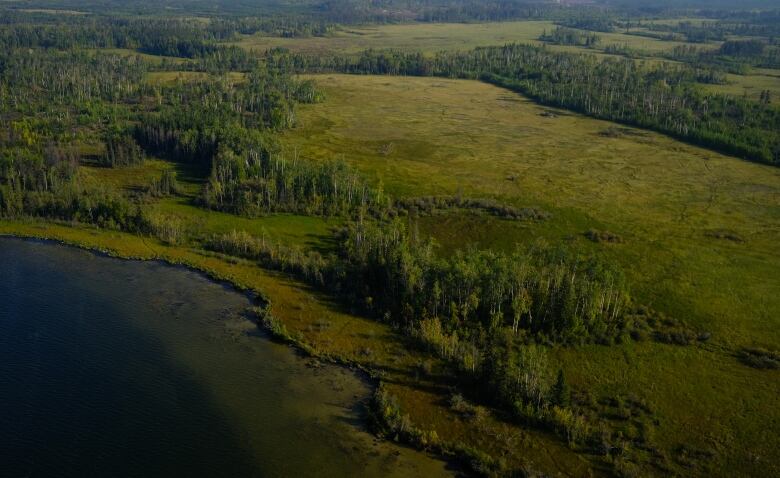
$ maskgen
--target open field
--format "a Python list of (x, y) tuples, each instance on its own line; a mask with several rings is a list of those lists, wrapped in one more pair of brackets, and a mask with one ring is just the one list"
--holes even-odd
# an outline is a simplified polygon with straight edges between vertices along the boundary
[[(235, 44), (242, 47), (260, 52), (276, 47), (284, 47), (296, 52), (316, 54), (356, 54), (367, 49), (399, 49), (407, 51), (420, 51), (428, 54), (444, 50), (468, 50), (482, 46), (492, 46), (515, 42), (542, 45), (538, 38), (543, 32), (554, 30), (555, 24), (549, 21), (518, 21), (520, 22), (439, 24), (435, 23), (399, 24), (359, 27), (341, 30), (327, 37), (289, 38), (256, 36), (246, 36)], [(691, 45), (701, 48), (717, 48), (720, 43), (694, 44), (677, 41), (668, 41), (622, 33), (598, 33), (602, 41), (594, 48), (560, 45), (546, 45), (551, 49), (557, 51), (587, 53), (606, 58), (618, 56), (602, 53), (608, 45), (625, 45), (634, 51), (646, 54), (640, 61), (651, 63), (670, 61), (652, 56), (672, 50), (676, 46)], [(728, 75), (729, 85), (704, 85), (710, 91), (741, 96), (746, 93), (751, 97), (759, 95), (764, 88), (780, 94), (780, 78), (777, 70), (762, 70), (748, 75)]]
[[(580, 235), (589, 227), (611, 230), (626, 238), (631, 247), (608, 248), (609, 253), (619, 257), (641, 245), (664, 250), (676, 261), (690, 255), (704, 243), (713, 255), (733, 257), (741, 249), (748, 257), (760, 251), (776, 259), (773, 249), (780, 231), (780, 173), (774, 168), (753, 164), (684, 144), (661, 135), (542, 107), (516, 94), (480, 82), (426, 78), (403, 78), (337, 75), (323, 75), (315, 78), (328, 95), (326, 103), (300, 108), (300, 127), (283, 137), (289, 151), (296, 148), (310, 158), (344, 157), (395, 195), (411, 197), (434, 194), (457, 194), (490, 197), (519, 206), (539, 206), (554, 213), (555, 219), (541, 225), (523, 226), (497, 220), (496, 232), (502, 228), (532, 237), (562, 238), (570, 234)], [(729, 228), (745, 240), (745, 244), (708, 238), (706, 232)], [(748, 322), (755, 332), (770, 333), (773, 340), (780, 338), (774, 327), (757, 318)], [(512, 247), (514, 240), (495, 234), (493, 246)], [(742, 329), (717, 323), (703, 314), (700, 325)], [(461, 236), (460, 245), (442, 238), (444, 245), (465, 247), (469, 241)]]
[(481, 46), (489, 46), (515, 42), (529, 42), (538, 43), (537, 39), (543, 32), (554, 28), (553, 23), (548, 21), (531, 21), (525, 22), (481, 23), (457, 23), (451, 24), (441, 23), (399, 24), (346, 28), (326, 37), (291, 38), (265, 37), (257, 35), (246, 36), (236, 44), (245, 48), (261, 51), (276, 47), (283, 47), (295, 51), (314, 53), (357, 53), (366, 49), (401, 49), (415, 51), (434, 52), (442, 50), (466, 50)]
[[(558, 355), (577, 384), (606, 392), (629, 391), (646, 397), (662, 417), (656, 437), (670, 453), (681, 443), (715, 455), (708, 463), (722, 474), (756, 472), (778, 464), (769, 459), (776, 450), (780, 384), (777, 375), (747, 368), (733, 356), (741, 347), (757, 345), (776, 349), (780, 339), (780, 299), (773, 291), (780, 290), (780, 258), (776, 246), (780, 237), (780, 171), (677, 142), (664, 136), (540, 107), (513, 93), (476, 82), (422, 78), (323, 75), (315, 78), (328, 95), (326, 103), (300, 108), (300, 128), (285, 135), (285, 144), (311, 158), (343, 157), (396, 195), (412, 197), (433, 194), (458, 194), (493, 198), (518, 206), (536, 206), (550, 211), (554, 218), (539, 224), (518, 223), (478, 216), (434, 216), (418, 220), (420, 231), (435, 235), (444, 252), (471, 244), (501, 249), (538, 240), (565, 241), (599, 253), (621, 264), (639, 301), (680, 318), (698, 330), (712, 332), (712, 339), (705, 345), (682, 348), (652, 343), (559, 350)], [(622, 244), (592, 244), (582, 234), (590, 228), (609, 231), (623, 238)]]
[(137, 56), (144, 60), (154, 64), (161, 64), (164, 62), (168, 64), (180, 65), (187, 63), (189, 59), (177, 57), (154, 55), (140, 52), (132, 49), (118, 48), (110, 48), (108, 49), (104, 48), (102, 49), (93, 49), (89, 51), (116, 55), (121, 56), (129, 56), (133, 57)]
[(708, 91), (735, 96), (745, 96), (754, 100), (758, 100), (763, 90), (768, 90), (775, 99), (780, 98), (780, 70), (762, 69), (755, 69), (755, 71), (747, 75), (741, 75), (727, 74), (727, 79), (728, 83), (724, 85), (706, 85), (704, 86)]
[[(196, 81), (206, 79), (210, 77), (210, 75), (203, 72), (189, 71), (160, 71), (158, 72), (149, 72), (146, 76), (147, 81), (152, 84), (161, 85), (168, 85), (176, 83), (178, 81)], [(229, 72), (224, 76), (237, 83), (243, 83), (246, 79), (246, 74), (239, 72)]]
[[(482, 46), (492, 46), (515, 42), (541, 44), (538, 39), (543, 32), (552, 30), (556, 27), (552, 21), (516, 21), (495, 23), (425, 23), (397, 24), (346, 28), (326, 37), (290, 38), (268, 37), (256, 35), (244, 37), (236, 44), (245, 48), (261, 51), (276, 47), (283, 47), (295, 51), (311, 53), (357, 53), (366, 49), (400, 49), (412, 51), (434, 52), (444, 50), (467, 50)], [(602, 38), (601, 47), (614, 43), (624, 44), (635, 49), (651, 52), (667, 50), (685, 43), (659, 40), (620, 33), (598, 33)], [(572, 47), (550, 46), (558, 50), (572, 50)]]
[(312, 248), (322, 248), (332, 235), (331, 229), (341, 223), (314, 216), (286, 215), (273, 215), (257, 218), (248, 218), (220, 212), (207, 210), (194, 204), (202, 184), (202, 180), (184, 167), (167, 161), (150, 159), (139, 166), (119, 168), (83, 167), (85, 180), (128, 192), (141, 192), (166, 169), (177, 169), (181, 191), (180, 196), (152, 200), (148, 210), (152, 213), (178, 221), (184, 230), (191, 231), (200, 235), (224, 234), (234, 230), (243, 230), (257, 237), (267, 237), (276, 241), (281, 241), (288, 245), (295, 245)]

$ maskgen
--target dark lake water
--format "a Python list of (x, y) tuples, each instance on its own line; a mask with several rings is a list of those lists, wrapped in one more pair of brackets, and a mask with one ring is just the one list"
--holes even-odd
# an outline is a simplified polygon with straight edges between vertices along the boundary
[(153, 262), (124, 261), (50, 243), (0, 238), (0, 477), (164, 476), (169, 477), (313, 476), (436, 476), (445, 474), (444, 464), (419, 453), (376, 440), (363, 430), (358, 403), (370, 394), (370, 387), (350, 371), (336, 366), (314, 367), (288, 347), (269, 341), (242, 313), (250, 304), (249, 298), (188, 270)]

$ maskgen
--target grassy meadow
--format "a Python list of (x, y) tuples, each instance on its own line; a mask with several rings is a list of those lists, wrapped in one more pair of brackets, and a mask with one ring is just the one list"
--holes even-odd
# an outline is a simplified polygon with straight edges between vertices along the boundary
[(554, 29), (554, 23), (547, 21), (526, 21), (522, 22), (478, 23), (422, 23), (375, 25), (350, 28), (344, 27), (325, 37), (280, 38), (257, 35), (247, 35), (235, 44), (251, 50), (264, 51), (270, 48), (281, 47), (300, 52), (313, 53), (358, 53), (366, 49), (399, 49), (428, 52), (434, 52), (444, 50), (468, 50), (477, 47), (516, 42), (537, 42), (538, 37), (546, 30)]
[[(552, 21), (513, 21), (494, 23), (419, 23), (376, 25), (340, 29), (326, 37), (307, 37), (289, 38), (247, 35), (233, 44), (262, 53), (270, 48), (283, 47), (295, 52), (311, 54), (356, 54), (368, 49), (397, 49), (407, 51), (419, 51), (429, 54), (441, 51), (462, 51), (484, 46), (492, 46), (512, 43), (545, 44), (537, 39), (546, 31), (553, 31), (556, 27)], [(602, 52), (609, 45), (625, 46), (643, 56), (642, 61), (652, 63), (670, 61), (657, 57), (678, 46), (687, 45), (705, 49), (716, 49), (720, 42), (711, 42), (706, 44), (664, 40), (620, 32), (605, 33), (598, 32), (601, 42), (592, 48), (563, 45), (547, 45), (551, 50), (594, 54), (604, 58), (617, 56)], [(702, 85), (709, 91), (753, 98), (758, 98), (762, 90), (770, 90), (775, 97), (780, 97), (780, 71), (756, 69), (747, 75), (728, 74), (726, 85)], [(644, 28), (633, 28), (635, 32), (644, 31)]]
[(741, 97), (744, 96), (757, 101), (760, 97), (762, 91), (767, 90), (771, 93), (772, 98), (780, 98), (780, 70), (764, 69), (755, 69), (751, 74), (743, 75), (727, 74), (727, 83), (723, 85), (705, 85), (706, 89), (711, 92)]
[[(655, 440), (682, 463), (690, 453), (708, 457), (703, 469), (724, 474), (766, 470), (777, 447), (780, 378), (742, 365), (734, 355), (744, 346), (776, 347), (780, 340), (779, 324), (780, 257), (776, 246), (780, 237), (780, 171), (677, 142), (661, 135), (537, 106), (521, 96), (477, 82), (423, 78), (324, 75), (315, 77), (329, 98), (322, 104), (300, 108), (300, 126), (283, 137), (287, 149), (315, 159), (342, 157), (395, 195), (408, 197), (451, 194), (493, 198), (513, 205), (538, 207), (549, 211), (553, 218), (541, 223), (512, 222), (478, 215), (436, 215), (416, 220), (420, 232), (436, 237), (442, 254), (471, 245), (501, 249), (537, 241), (566, 242), (604, 256), (623, 266), (637, 300), (681, 319), (699, 331), (713, 334), (704, 345), (681, 347), (649, 342), (624, 346), (559, 349), (557, 355), (576, 384), (603, 393), (633, 393), (648, 399), (660, 418)], [(591, 228), (621, 236), (621, 244), (591, 243), (583, 234)]]
[[(328, 36), (320, 37), (281, 38), (258, 35), (247, 35), (234, 44), (251, 50), (264, 51), (270, 48), (281, 47), (299, 52), (314, 53), (358, 53), (366, 49), (398, 49), (427, 52), (467, 50), (482, 46), (492, 46), (510, 43), (524, 43), (543, 44), (538, 39), (545, 31), (549, 32), (557, 28), (552, 21), (511, 21), (495, 23), (413, 23), (363, 26), (351, 28), (343, 27)], [(668, 41), (616, 32), (612, 33), (597, 33), (603, 39), (598, 48), (617, 43), (638, 50), (657, 53), (686, 43), (674, 41)], [(552, 49), (572, 51), (579, 48), (550, 45)]]

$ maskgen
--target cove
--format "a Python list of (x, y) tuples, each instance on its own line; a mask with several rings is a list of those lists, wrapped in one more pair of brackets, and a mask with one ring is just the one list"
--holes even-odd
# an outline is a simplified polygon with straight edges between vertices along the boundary
[(349, 370), (339, 366), (316, 366), (287, 346), (272, 342), (243, 313), (251, 303), (250, 298), (188, 269), (152, 262), (119, 260), (47, 242), (0, 238), (0, 460), (3, 476), (144, 476), (230, 477), (303, 476), (443, 476), (449, 474), (444, 463), (419, 452), (376, 440), (364, 430), (359, 404), (371, 393), (370, 386)]

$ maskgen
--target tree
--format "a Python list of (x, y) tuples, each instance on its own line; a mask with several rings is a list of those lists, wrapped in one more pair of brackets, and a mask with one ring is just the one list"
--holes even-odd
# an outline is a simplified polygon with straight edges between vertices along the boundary
[(562, 369), (559, 369), (556, 380), (551, 390), (551, 403), (560, 407), (569, 407), (571, 400), (571, 394), (570, 389), (565, 379), (564, 373)]

